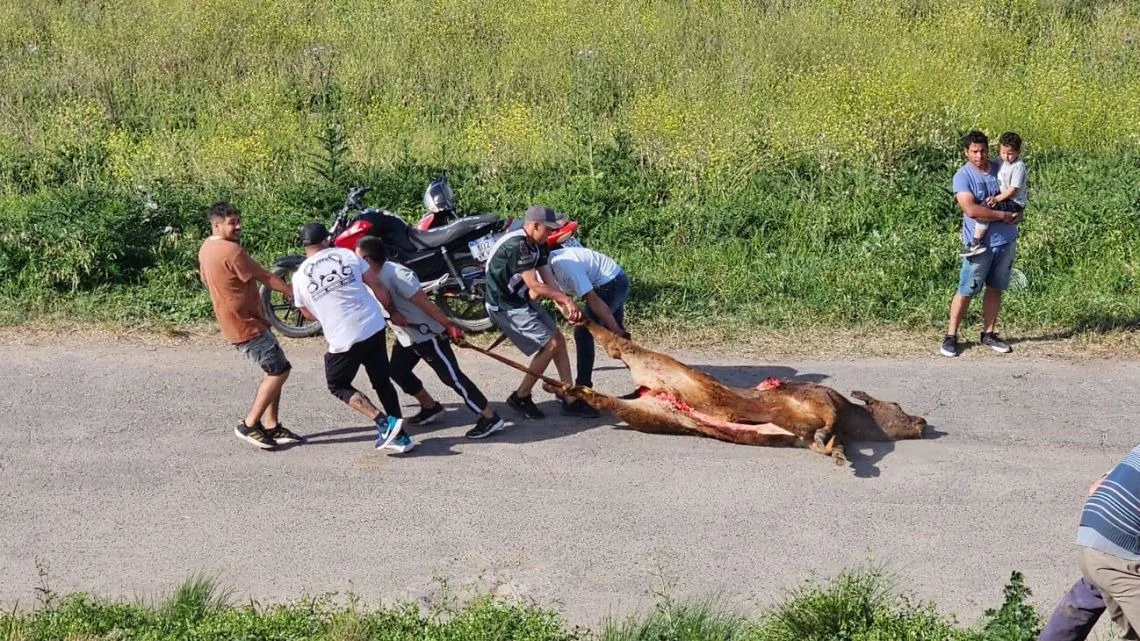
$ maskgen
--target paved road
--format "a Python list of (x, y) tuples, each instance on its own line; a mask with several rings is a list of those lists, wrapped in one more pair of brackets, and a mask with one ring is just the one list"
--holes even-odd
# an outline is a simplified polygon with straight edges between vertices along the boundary
[[(303, 592), (352, 591), (371, 599), (431, 599), (442, 590), (437, 579), (525, 596), (561, 609), (573, 623), (593, 624), (602, 616), (645, 610), (663, 579), (681, 596), (725, 595), (732, 604), (755, 611), (815, 572), (824, 576), (867, 561), (883, 562), (915, 596), (936, 601), (969, 624), (998, 602), (1011, 570), (1023, 571), (1038, 603), (1048, 610), (1077, 574), (1071, 538), (1087, 484), (1137, 441), (1132, 397), (1140, 385), (1140, 369), (1134, 361), (1077, 363), (977, 354), (959, 359), (825, 361), (759, 365), (690, 353), (677, 355), (731, 382), (748, 383), (769, 375), (807, 377), (843, 390), (861, 388), (926, 416), (940, 434), (935, 439), (864, 448), (846, 469), (804, 450), (751, 448), (688, 437), (653, 436), (614, 428), (606, 417), (589, 423), (554, 417), (543, 423), (517, 422), (492, 440), (471, 443), (461, 437), (470, 420), (454, 397), (424, 377), (450, 410), (444, 423), (420, 434), (421, 446), (404, 458), (373, 451), (373, 431), (323, 389), (319, 341), (286, 343), (296, 366), (285, 395), (286, 424), (312, 437), (313, 444), (276, 453), (258, 451), (232, 437), (232, 425), (247, 410), (256, 375), (226, 347), (139, 347), (115, 345), (0, 347), (0, 605), (31, 602), (37, 581), (36, 559), (47, 565), (50, 585), (57, 591), (84, 589), (108, 596), (158, 595), (194, 571), (215, 572), (242, 597), (284, 601)], [(517, 373), (478, 354), (462, 353), (463, 363), (498, 400), (515, 384)], [(602, 360), (598, 388), (624, 391), (629, 379), (616, 361)]]

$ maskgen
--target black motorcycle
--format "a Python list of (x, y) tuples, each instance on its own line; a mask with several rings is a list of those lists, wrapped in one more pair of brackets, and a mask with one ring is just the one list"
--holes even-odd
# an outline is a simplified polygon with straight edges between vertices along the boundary
[[(358, 240), (366, 236), (377, 236), (383, 242), (389, 259), (413, 270), (422, 283), (422, 289), (456, 325), (466, 332), (484, 332), (492, 326), (485, 307), (485, 262), (495, 241), (513, 222), (490, 214), (463, 217), (446, 225), (426, 230), (415, 229), (399, 216), (386, 210), (364, 207), (360, 198), (371, 189), (365, 187), (352, 190), (342, 208), (335, 214), (330, 233), (335, 246), (353, 250)], [(288, 337), (299, 338), (317, 335), (320, 331), (319, 322), (306, 320), (290, 299), (261, 284), (260, 291), (266, 314), (275, 330)], [(289, 255), (276, 260), (273, 272), (289, 283), (293, 273), (305, 259), (305, 255)]]

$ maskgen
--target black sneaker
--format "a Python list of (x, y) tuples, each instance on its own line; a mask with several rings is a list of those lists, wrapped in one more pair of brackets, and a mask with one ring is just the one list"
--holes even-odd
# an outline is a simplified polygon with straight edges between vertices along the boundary
[(596, 418), (600, 416), (600, 412), (579, 398), (571, 403), (561, 402), (560, 414), (567, 416), (572, 416), (586, 418)]
[(545, 418), (545, 414), (533, 403), (532, 396), (521, 397), (517, 396), (517, 392), (512, 392), (506, 401), (509, 406), (518, 411), (528, 418), (533, 419), (541, 419)]
[(982, 332), (980, 339), (981, 344), (988, 346), (996, 352), (1001, 353), (1010, 353), (1012, 350), (1011, 346), (1007, 343), (999, 338), (995, 332)]
[(431, 407), (423, 408), (416, 414), (406, 419), (406, 422), (414, 426), (429, 424), (435, 421), (438, 416), (444, 412), (444, 408), (441, 403), (437, 402)]
[(960, 348), (956, 335), (948, 334), (944, 338), (941, 345), (940, 351), (943, 356), (952, 357), (957, 357), (960, 353)]
[(243, 421), (233, 430), (236, 436), (262, 449), (272, 449), (276, 447), (276, 442), (265, 431), (260, 424), (251, 428), (246, 426)]
[(266, 434), (276, 443), (302, 443), (306, 440), (301, 436), (284, 427), (282, 424), (278, 424), (277, 426), (271, 429), (265, 430)]
[(466, 433), (466, 437), (472, 439), (479, 439), (484, 438), (504, 429), (505, 423), (501, 417), (495, 412), (490, 419), (480, 415), (474, 427)]
[(973, 242), (962, 251), (960, 253), (960, 257), (971, 257), (985, 253), (987, 250), (986, 246), (979, 242)]

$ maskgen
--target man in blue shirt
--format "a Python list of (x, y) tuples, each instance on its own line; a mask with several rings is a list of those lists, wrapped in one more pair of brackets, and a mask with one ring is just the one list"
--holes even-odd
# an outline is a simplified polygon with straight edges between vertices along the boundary
[(988, 151), (988, 139), (984, 133), (975, 130), (968, 133), (963, 140), (963, 149), (967, 162), (955, 174), (952, 185), (956, 201), (963, 213), (961, 232), (963, 245), (967, 246), (973, 241), (975, 226), (978, 221), (990, 223), (985, 239), (988, 252), (963, 258), (958, 288), (950, 307), (949, 328), (942, 342), (940, 351), (944, 356), (955, 357), (959, 355), (958, 330), (973, 297), (985, 287), (983, 302), (983, 316), (984, 326), (980, 338), (981, 343), (1000, 353), (1010, 353), (1011, 347), (996, 334), (996, 323), (1004, 290), (1008, 287), (1012, 266), (1016, 255), (1017, 227), (1023, 216), (1022, 212), (999, 211), (985, 206), (986, 199), (1001, 193), (998, 177), (1000, 161), (991, 160)]
[(1121, 630), (1125, 639), (1140, 639), (1136, 632), (1140, 627), (1140, 446), (1137, 446), (1117, 465), (1093, 485), (1082, 511), (1076, 539), (1078, 547), (1078, 565), (1084, 578), (1099, 591), (1110, 616)]

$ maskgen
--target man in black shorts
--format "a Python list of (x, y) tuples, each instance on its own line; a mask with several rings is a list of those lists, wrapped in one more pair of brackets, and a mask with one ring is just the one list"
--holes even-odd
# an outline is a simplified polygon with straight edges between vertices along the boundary
[[(329, 245), (327, 229), (318, 221), (302, 227), (301, 239), (307, 257), (295, 273), (292, 281), (295, 304), (307, 318), (319, 320), (328, 346), (324, 361), (327, 385), (330, 392), (354, 409), (375, 422), (378, 432), (376, 449), (391, 448), (400, 454), (414, 448), (414, 442), (403, 432), (403, 421), (398, 397), (390, 379), (390, 370), (385, 333), (386, 325), (381, 304), (392, 310), (393, 323), (404, 322), (392, 306), (390, 294), (379, 281), (377, 272), (350, 250)], [(384, 408), (382, 413), (352, 383), (362, 364)]]
[[(561, 313), (572, 323), (581, 323), (582, 313), (574, 301), (555, 286), (555, 280), (548, 263), (549, 251), (545, 244), (551, 230), (562, 228), (566, 219), (547, 206), (533, 206), (525, 212), (523, 229), (505, 234), (492, 249), (486, 269), (486, 307), (492, 322), (527, 356), (533, 356), (529, 368), (532, 372), (543, 373), (553, 359), (561, 381), (569, 385), (573, 383), (565, 339), (549, 314), (538, 304), (537, 299), (552, 299)], [(532, 401), (531, 391), (538, 378), (531, 374), (526, 374), (516, 391), (507, 398), (507, 404), (528, 418), (540, 419), (546, 416)], [(561, 414), (593, 418), (600, 414), (581, 399), (562, 398)]]

